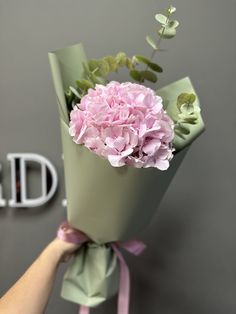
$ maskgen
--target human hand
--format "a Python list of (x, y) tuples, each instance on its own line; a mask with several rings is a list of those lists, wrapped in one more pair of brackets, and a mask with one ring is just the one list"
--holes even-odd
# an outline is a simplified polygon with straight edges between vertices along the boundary
[(49, 245), (50, 249), (58, 256), (59, 260), (59, 262), (66, 262), (70, 260), (70, 259), (79, 248), (82, 245), (78, 244), (77, 244), (66, 242), (58, 238), (55, 238)]

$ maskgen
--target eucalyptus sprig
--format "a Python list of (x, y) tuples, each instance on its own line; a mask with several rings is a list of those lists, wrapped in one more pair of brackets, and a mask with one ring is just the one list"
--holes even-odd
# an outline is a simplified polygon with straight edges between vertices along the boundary
[(180, 23), (176, 20), (171, 20), (172, 15), (177, 10), (172, 5), (166, 10), (165, 14), (156, 14), (155, 17), (156, 21), (160, 24), (157, 30), (158, 40), (154, 39), (150, 34), (145, 37), (147, 42), (153, 50), (150, 59), (140, 55), (133, 56), (136, 58), (137, 62), (146, 65), (145, 69), (141, 71), (136, 69), (130, 71), (130, 76), (136, 81), (143, 83), (146, 79), (154, 83), (156, 82), (158, 78), (155, 72), (159, 72), (160, 74), (164, 70), (158, 65), (152, 61), (157, 51), (161, 51), (160, 50), (161, 39), (168, 39), (173, 38), (176, 34), (176, 29)]
[(175, 122), (175, 134), (179, 136), (184, 139), (186, 135), (190, 133), (189, 125), (192, 125), (197, 124), (198, 120), (200, 116), (200, 107), (195, 103), (196, 99), (196, 95), (192, 93), (182, 93), (178, 96), (177, 100), (177, 104), (176, 105), (179, 111), (178, 117)]
[[(171, 5), (165, 12), (164, 14), (156, 14), (155, 17), (156, 21), (160, 24), (157, 30), (158, 39), (156, 40), (149, 35), (146, 36), (146, 40), (153, 50), (150, 58), (138, 54), (131, 57), (128, 57), (125, 52), (118, 52), (115, 56), (109, 55), (99, 59), (90, 59), (84, 66), (84, 79), (76, 81), (76, 88), (70, 87), (65, 94), (69, 111), (73, 108), (74, 104), (79, 101), (87, 92), (89, 88), (94, 88), (96, 84), (106, 84), (108, 81), (108, 76), (113, 72), (117, 72), (121, 67), (126, 67), (129, 72), (130, 77), (134, 80), (140, 83), (144, 83), (146, 80), (156, 84), (158, 78), (156, 73), (160, 73), (164, 71), (158, 64), (153, 62), (153, 59), (157, 51), (160, 51), (160, 44), (162, 39), (168, 39), (173, 38), (176, 34), (176, 29), (179, 24), (177, 20), (172, 20), (171, 18), (176, 9)], [(144, 66), (144, 69), (140, 70), (140, 66)]]
[(105, 84), (108, 82), (108, 78), (109, 74), (113, 72), (118, 72), (119, 68), (125, 67), (129, 70), (133, 70), (135, 68), (136, 62), (134, 58), (130, 58), (123, 52), (118, 52), (115, 56), (109, 55), (104, 57), (100, 59), (92, 59), (87, 62), (83, 64), (84, 72), (84, 78), (76, 81), (76, 88), (72, 87), (69, 87), (65, 94), (67, 102), (67, 106), (69, 111), (71, 110), (76, 102), (79, 102), (82, 97), (87, 93), (89, 88), (94, 88), (96, 84)]

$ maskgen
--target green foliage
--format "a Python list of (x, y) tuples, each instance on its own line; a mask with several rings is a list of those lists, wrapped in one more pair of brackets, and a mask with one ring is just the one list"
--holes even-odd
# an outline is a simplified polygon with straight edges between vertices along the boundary
[(184, 139), (186, 134), (187, 136), (190, 132), (189, 125), (193, 125), (197, 123), (199, 118), (200, 108), (196, 103), (195, 105), (196, 95), (192, 93), (182, 93), (178, 96), (177, 100), (177, 104), (176, 105), (179, 111), (178, 118), (176, 121), (175, 127), (175, 131), (176, 135), (177, 135)]
[(70, 86), (69, 88), (72, 93), (72, 95), (73, 93), (75, 97), (80, 98), (81, 96), (79, 93), (74, 87)]
[(134, 56), (135, 60), (139, 63), (142, 63), (148, 65), (149, 68), (156, 72), (163, 72), (163, 69), (158, 65), (147, 58), (141, 55), (136, 55)]
[(156, 53), (156, 52), (160, 50), (160, 44), (162, 39), (169, 39), (175, 36), (176, 34), (176, 29), (180, 23), (176, 20), (171, 20), (172, 14), (176, 11), (176, 7), (171, 6), (166, 10), (165, 14), (161, 14), (159, 13), (155, 15), (155, 18), (157, 22), (161, 27), (157, 29), (158, 40), (156, 41), (152, 36), (148, 35), (146, 36), (146, 40), (147, 42), (153, 50), (150, 60), (145, 57), (141, 56), (136, 56), (138, 62), (142, 62), (142, 63), (146, 64), (146, 70), (150, 69), (156, 72), (163, 72), (163, 70), (160, 66), (153, 62), (152, 61), (153, 58)]
[(171, 18), (172, 14), (177, 10), (172, 6), (170, 6), (166, 11), (166, 15), (160, 14), (156, 14), (155, 18), (157, 21), (157, 22), (161, 24), (161, 28), (158, 30), (158, 34), (160, 39), (168, 39), (173, 38), (176, 34), (176, 28), (178, 27), (179, 23), (177, 20), (171, 20)]
[(161, 14), (157, 14), (156, 13), (155, 18), (160, 24), (166, 24), (167, 22), (167, 17), (165, 15)]
[(127, 58), (126, 63), (126, 67), (130, 70), (136, 69), (135, 68), (135, 62), (134, 58), (130, 59), (131, 58)]
[(190, 131), (188, 127), (182, 123), (179, 123), (177, 127), (175, 127), (175, 132), (182, 134), (183, 136), (186, 135), (190, 134)]
[(87, 89), (95, 87), (94, 86), (93, 82), (92, 82), (88, 80), (83, 79), (81, 80), (77, 80), (76, 83), (78, 87), (82, 90)]
[(116, 55), (115, 59), (118, 65), (121, 66), (121, 67), (126, 65), (127, 56), (126, 55), (124, 52), (120, 52)]
[(171, 5), (170, 6), (167, 10), (167, 14), (173, 14), (176, 10), (176, 8)]
[(154, 39), (149, 35), (147, 35), (146, 38), (147, 43), (155, 50), (159, 49), (158, 48), (158, 47)]
[(165, 39), (169, 39), (173, 38), (176, 34), (176, 29), (174, 28), (162, 27), (158, 32), (159, 36), (160, 36)]
[(162, 66), (161, 68), (158, 64), (154, 63), (149, 63), (148, 66), (149, 68), (156, 72), (160, 72), (159, 73), (163, 72)]
[(156, 74), (150, 71), (146, 70), (142, 71), (140, 73), (143, 80), (143, 81), (146, 80), (151, 81), (149, 82), (155, 83), (157, 82), (157, 78)]
[(109, 66), (109, 71), (112, 72), (117, 71), (118, 67), (118, 64), (116, 60), (113, 56), (110, 55), (103, 58), (103, 60), (105, 60)]
[(132, 78), (136, 81), (139, 82), (143, 82), (143, 79), (140, 71), (136, 70), (131, 70), (129, 73), (131, 77)]
[(189, 105), (194, 103), (196, 99), (196, 95), (192, 93), (182, 93), (178, 96), (177, 101), (177, 106), (180, 111), (181, 106), (185, 104)]
[(109, 73), (109, 69), (110, 69), (109, 65), (107, 61), (103, 59), (97, 60), (93, 59), (88, 61), (89, 70), (98, 76), (105, 76)]
[[(157, 51), (161, 51), (164, 49), (160, 49), (160, 44), (162, 39), (168, 39), (174, 37), (176, 34), (176, 29), (180, 23), (176, 20), (170, 19), (176, 10), (172, 5), (162, 13), (155, 14), (155, 19), (158, 24), (158, 29), (155, 31), (159, 38), (155, 39), (150, 35), (146, 35), (146, 41), (153, 50), (150, 58), (138, 54), (131, 57), (128, 57), (125, 52), (119, 52), (114, 56), (108, 55), (99, 59), (92, 59), (83, 64), (84, 72), (83, 79), (76, 81), (76, 88), (70, 87), (65, 93), (65, 95), (69, 111), (71, 110), (76, 102), (79, 102), (82, 97), (87, 93), (89, 88), (94, 88), (96, 84), (106, 84), (108, 81), (108, 76), (113, 72), (118, 72), (119, 69), (124, 67), (128, 69), (130, 77), (136, 82), (143, 83), (146, 81), (156, 83), (158, 79), (155, 72), (159, 73), (163, 72), (163, 68), (153, 61), (153, 59)], [(195, 112), (191, 106), (196, 99), (186, 94), (181, 94), (178, 99), (177, 106), (180, 112), (179, 114), (179, 118), (182, 122), (177, 125), (176, 133), (187, 134), (187, 129), (185, 125), (187, 123), (192, 123), (196, 120), (193, 111)]]

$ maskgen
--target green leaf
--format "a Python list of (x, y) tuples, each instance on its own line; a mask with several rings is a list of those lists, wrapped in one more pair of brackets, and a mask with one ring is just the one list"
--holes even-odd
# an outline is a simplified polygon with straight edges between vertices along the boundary
[(185, 139), (185, 137), (178, 128), (175, 128), (174, 132), (176, 133), (174, 134), (182, 138), (183, 139)]
[(102, 86), (105, 82), (105, 80), (101, 77), (96, 76), (95, 74), (91, 72), (90, 75), (89, 73), (90, 78), (94, 84), (102, 84)]
[(198, 118), (198, 116), (196, 115), (192, 115), (194, 116), (186, 117), (185, 116), (184, 122), (189, 124), (193, 124), (191, 125), (196, 124), (197, 124)]
[(173, 21), (169, 21), (168, 24), (168, 28), (177, 28), (179, 26), (179, 22), (176, 20), (171, 20)]
[(158, 48), (155, 41), (154, 40), (150, 35), (147, 35), (146, 38), (146, 40), (151, 47), (155, 50), (159, 49)]
[(96, 74), (96, 76), (106, 76), (109, 72), (109, 65), (107, 61), (102, 59), (100, 60), (98, 60), (92, 59), (88, 61), (89, 70), (92, 72)]
[(127, 57), (125, 53), (124, 52), (121, 52), (117, 53), (117, 54), (115, 58), (116, 62), (121, 66), (125, 66), (126, 65), (126, 61)]
[(83, 91), (86, 91), (90, 88), (94, 88), (94, 84), (90, 81), (85, 79), (81, 80), (77, 80), (76, 83), (79, 88)]
[(141, 82), (143, 82), (143, 78), (140, 71), (136, 70), (131, 70), (129, 73), (132, 78), (136, 81)]
[(181, 111), (181, 106), (184, 104), (192, 104), (194, 103), (196, 99), (196, 95), (192, 93), (182, 93), (178, 96), (177, 101), (177, 106), (180, 111)]
[(134, 65), (132, 61), (132, 59), (128, 58), (127, 57), (126, 63), (126, 67), (130, 70), (134, 70), (135, 69)]
[(79, 93), (74, 87), (70, 86), (69, 88), (74, 95), (79, 98), (80, 98), (80, 94)]
[(147, 58), (141, 55), (136, 55), (134, 56), (136, 60), (140, 63), (146, 64), (147, 65), (151, 63), (151, 61)]
[(107, 61), (100, 59), (102, 60), (98, 60), (99, 69), (100, 70), (96, 72), (96, 75), (101, 76), (107, 76), (109, 72), (109, 65)]
[(136, 60), (140, 63), (142, 63), (148, 65), (149, 68), (156, 72), (163, 72), (163, 70), (160, 66), (155, 63), (151, 62), (152, 61), (147, 58), (141, 55), (136, 55), (134, 56)]
[(196, 95), (192, 93), (190, 94), (188, 95), (190, 95), (189, 98), (189, 103), (193, 104), (194, 103), (196, 99)]
[(156, 74), (150, 71), (146, 70), (147, 71), (141, 71), (140, 73), (142, 78), (151, 82), (156, 83), (157, 79), (157, 78)]
[(154, 63), (152, 63), (152, 62), (148, 64), (149, 68), (156, 72), (160, 72), (159, 73), (163, 72), (163, 70), (158, 64)]
[(99, 68), (98, 60), (92, 59), (88, 61), (88, 65), (89, 71), (93, 72), (97, 69)]
[(177, 127), (175, 128), (183, 134), (186, 135), (188, 135), (190, 132), (189, 128), (184, 125), (180, 123), (178, 123)]
[(102, 59), (105, 61), (106, 61), (109, 66), (109, 71), (112, 72), (116, 71), (118, 67), (117, 61), (116, 60), (113, 56), (109, 55), (110, 56), (106, 56)]
[(167, 22), (167, 17), (165, 15), (161, 14), (157, 14), (156, 13), (155, 18), (158, 22), (162, 24), (166, 24)]
[(176, 30), (175, 28), (163, 27), (158, 31), (159, 36), (163, 37), (161, 38), (168, 39), (173, 38), (176, 34)]
[(194, 108), (193, 104), (189, 103), (185, 103), (181, 105), (180, 110), (182, 114), (186, 115), (190, 115), (194, 113)]
[(171, 5), (169, 5), (171, 6), (167, 9), (168, 13), (173, 14), (176, 10), (176, 8)]

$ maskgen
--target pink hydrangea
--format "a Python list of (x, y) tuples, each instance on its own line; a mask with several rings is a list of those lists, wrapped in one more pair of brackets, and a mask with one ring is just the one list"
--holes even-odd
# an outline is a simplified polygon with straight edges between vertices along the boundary
[(171, 143), (174, 136), (174, 123), (163, 109), (162, 98), (156, 95), (153, 90), (142, 85), (136, 84), (129, 82), (121, 83), (113, 81), (104, 86), (102, 85), (96, 85), (95, 89), (89, 89), (87, 94), (82, 98), (80, 103), (75, 106), (70, 115), (70, 127), (69, 131), (75, 143), (79, 144), (83, 144), (90, 150), (98, 155), (107, 159), (113, 167), (118, 167), (127, 165), (139, 168), (155, 167), (161, 170), (166, 170), (173, 155), (173, 151)]

